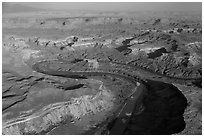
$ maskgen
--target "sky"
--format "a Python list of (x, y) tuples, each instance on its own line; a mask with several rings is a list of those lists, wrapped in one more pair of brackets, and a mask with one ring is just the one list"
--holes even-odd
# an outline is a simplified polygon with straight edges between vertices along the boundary
[(26, 2), (17, 2), (13, 3), (9, 3), (10, 5), (15, 4), (21, 5), (23, 6), (27, 6), (35, 8), (49, 9), (58, 10), (88, 10), (107, 11), (137, 11), (148, 10), (153, 11), (151, 10), (162, 11), (187, 11), (196, 10), (201, 11), (202, 9), (202, 3), (200, 2), (94, 2), (65, 2)]

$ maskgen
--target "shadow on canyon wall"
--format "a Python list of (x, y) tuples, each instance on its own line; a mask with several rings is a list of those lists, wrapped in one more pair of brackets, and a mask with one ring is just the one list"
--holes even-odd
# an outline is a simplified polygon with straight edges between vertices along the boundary
[[(184, 111), (187, 106), (187, 100), (180, 90), (171, 84), (169, 84), (161, 82), (148, 80), (147, 85), (146, 85), (148, 90), (146, 95), (143, 101), (143, 105), (144, 109), (142, 113), (138, 114), (137, 115), (137, 111), (133, 112), (133, 115), (130, 121), (126, 126), (127, 127), (123, 133), (122, 134), (146, 135), (166, 135), (178, 133), (185, 129), (186, 124), (185, 123), (183, 116)], [(120, 130), (120, 125), (115, 125), (113, 124), (117, 122), (114, 122), (110, 125), (114, 126), (118, 126), (118, 130), (113, 133), (111, 131), (112, 127), (110, 130), (110, 134), (119, 134)], [(116, 120), (121, 120), (125, 118), (126, 117), (120, 117)]]

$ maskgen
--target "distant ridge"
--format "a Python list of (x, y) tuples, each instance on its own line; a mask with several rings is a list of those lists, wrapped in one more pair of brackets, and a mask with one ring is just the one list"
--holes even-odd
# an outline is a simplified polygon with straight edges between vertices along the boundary
[(18, 4), (8, 4), (4, 2), (2, 4), (2, 11), (3, 15), (5, 13), (18, 13), (22, 12), (26, 13), (27, 12), (42, 11), (47, 11), (47, 10), (39, 8), (35, 8), (31, 7)]

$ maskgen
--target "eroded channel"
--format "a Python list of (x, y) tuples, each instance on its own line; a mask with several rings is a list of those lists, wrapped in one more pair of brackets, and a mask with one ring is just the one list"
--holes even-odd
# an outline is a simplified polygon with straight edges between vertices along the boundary
[[(96, 76), (109, 75), (117, 77), (122, 78), (136, 84), (140, 81), (141, 85), (138, 88), (125, 103), (118, 114), (116, 119), (109, 121), (108, 127), (109, 126), (108, 130), (104, 131), (103, 130), (103, 134), (170, 134), (177, 133), (181, 131), (185, 128), (185, 123), (183, 118), (183, 114), (185, 109), (187, 105), (187, 101), (183, 94), (176, 87), (171, 84), (169, 84), (157, 81), (148, 80), (144, 81), (144, 75), (142, 79), (137, 75), (132, 75), (126, 71), (133, 69), (135, 73), (136, 69), (129, 66), (127, 66), (125, 72), (124, 69), (119, 69), (119, 71), (114, 71), (119, 67), (112, 67), (112, 73), (111, 69), (102, 71), (99, 66), (98, 70), (90, 70), (91, 68), (84, 70), (83, 69), (84, 65), (87, 68), (86, 63), (83, 64), (80, 68), (80, 70), (76, 70), (75, 72), (71, 72), (69, 68), (71, 65), (68, 67), (66, 71), (62, 71), (58, 68), (52, 67), (52, 63), (49, 62), (46, 66), (44, 61), (43, 65), (37, 64), (33, 65), (33, 69), (45, 74), (58, 76), (71, 77), (74, 75), (77, 75), (87, 77)], [(94, 133), (101, 133), (99, 126)], [(178, 80), (186, 80), (181, 78), (174, 78)], [(163, 76), (167, 79), (169, 79), (174, 77), (167, 77)], [(63, 61), (59, 63), (63, 66)], [(138, 72), (133, 74), (140, 74)], [(59, 71), (55, 71), (56, 68)], [(191, 79), (185, 79), (188, 80), (193, 80)], [(124, 64), (122, 67), (124, 68)]]

